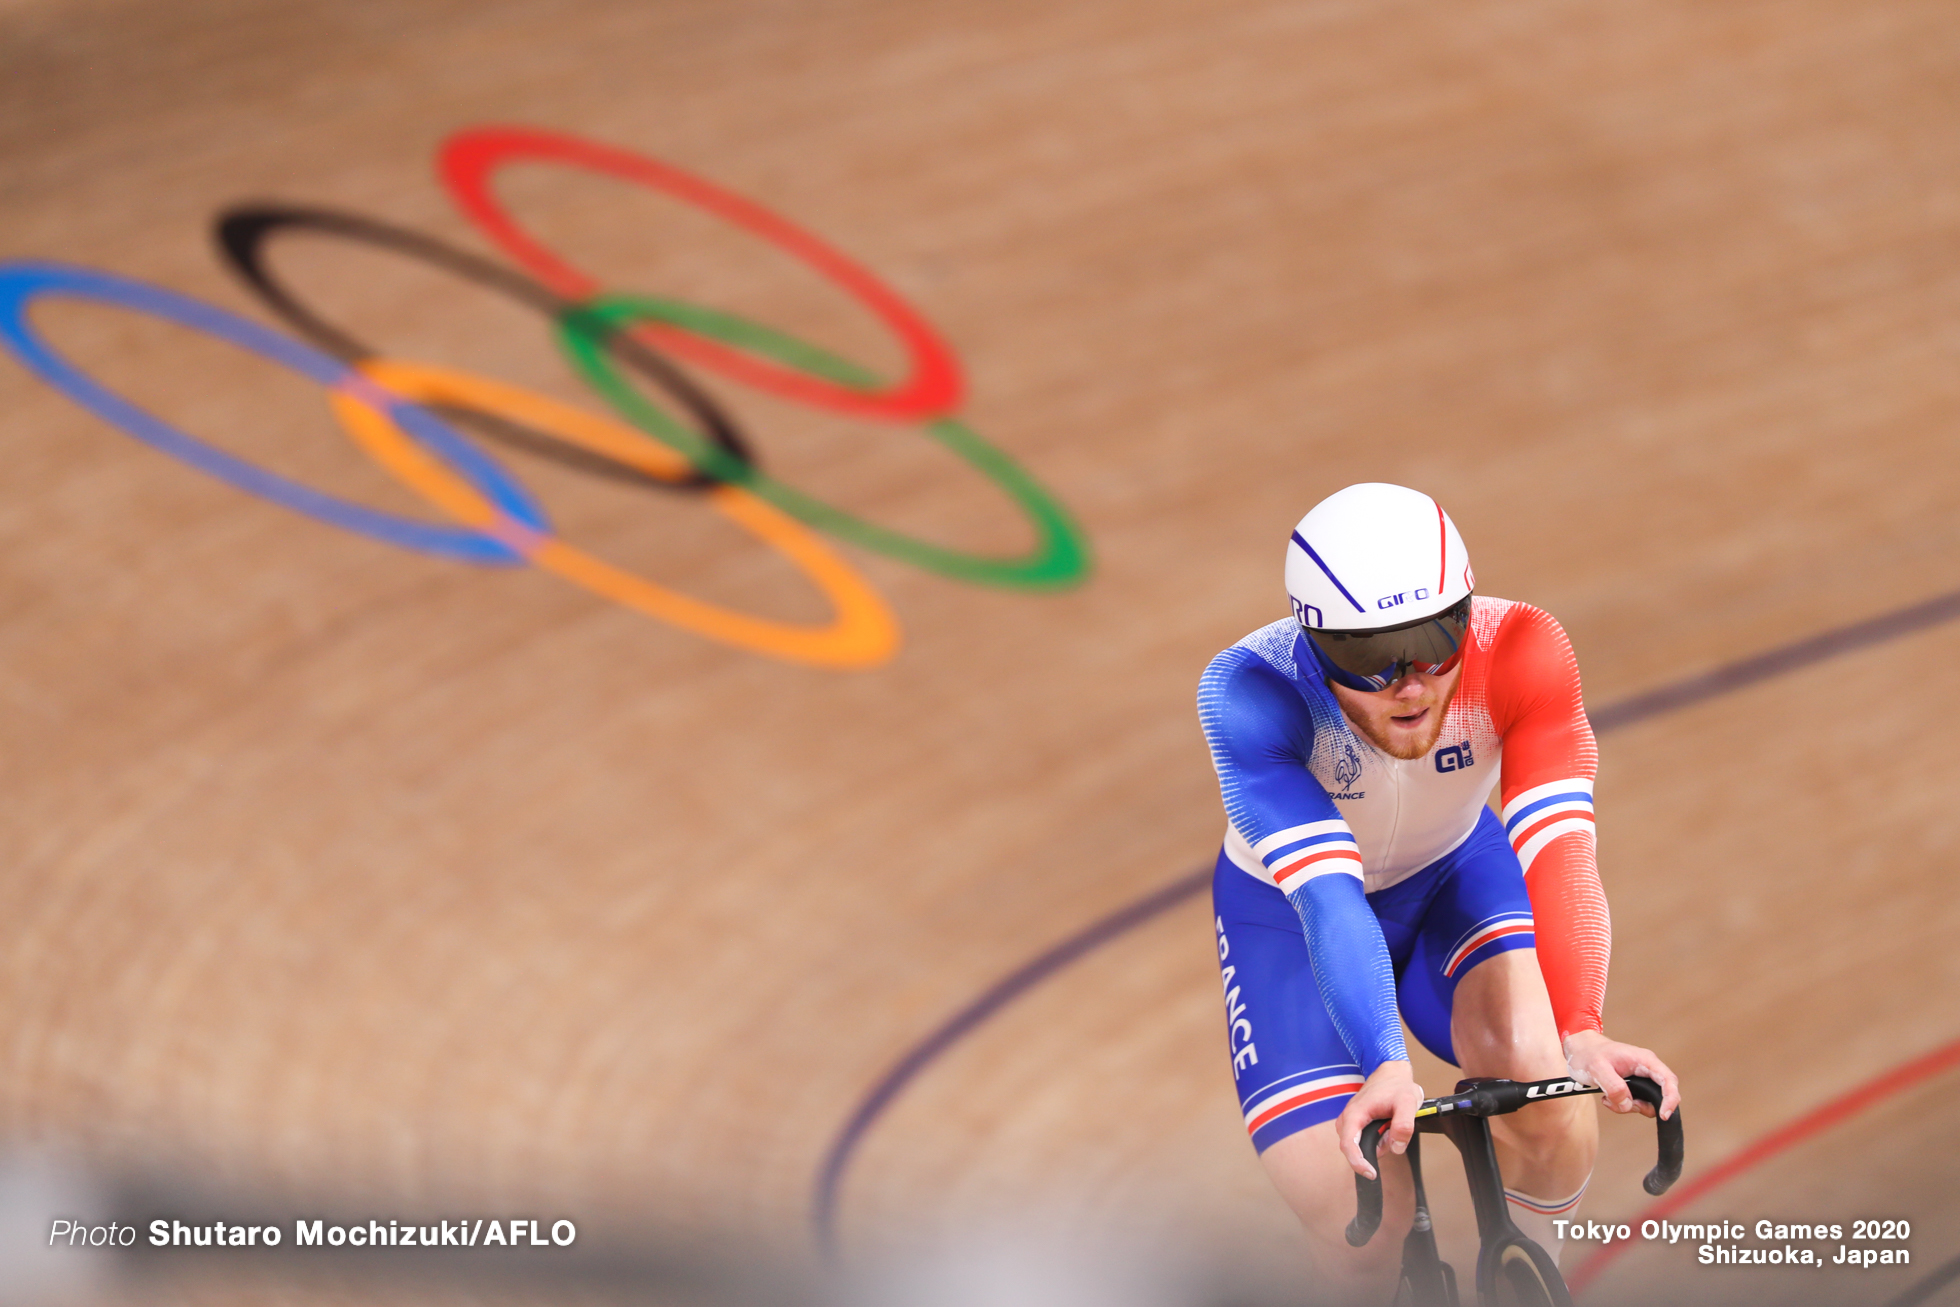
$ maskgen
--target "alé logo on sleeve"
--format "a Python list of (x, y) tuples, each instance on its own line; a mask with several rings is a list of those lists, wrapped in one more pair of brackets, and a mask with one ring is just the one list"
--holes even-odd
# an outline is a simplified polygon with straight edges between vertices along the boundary
[(1467, 740), (1460, 744), (1437, 749), (1434, 754), (1436, 771), (1443, 773), (1468, 769), (1476, 765), (1470, 741)]

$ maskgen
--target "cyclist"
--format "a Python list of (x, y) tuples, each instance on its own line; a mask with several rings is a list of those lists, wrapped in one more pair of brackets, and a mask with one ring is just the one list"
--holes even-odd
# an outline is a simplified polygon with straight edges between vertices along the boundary
[[(1365, 1295), (1394, 1282), (1399, 1236), (1350, 1249), (1341, 1234), (1355, 1202), (1350, 1171), (1373, 1175), (1356, 1142), (1366, 1121), (1392, 1119), (1382, 1154), (1389, 1234), (1410, 1221), (1412, 1198), (1404, 1152), (1423, 1093), (1412, 1077), (1401, 1022), (1432, 1052), (1471, 1075), (1532, 1081), (1566, 1075), (1600, 1086), (1612, 1111), (1639, 1110), (1622, 1077), (1644, 1073), (1663, 1085), (1665, 1116), (1679, 1103), (1677, 1078), (1653, 1052), (1607, 1038), (1601, 1017), (1610, 947), (1609, 913), (1595, 865), (1592, 794), (1597, 755), (1569, 642), (1551, 616), (1527, 604), (1475, 595), (1471, 563), (1454, 523), (1433, 499), (1409, 488), (1369, 482), (1334, 493), (1302, 518), (1287, 546), (1285, 577), (1294, 615), (1253, 632), (1210, 662), (1197, 701), (1229, 821), (1214, 877), (1215, 930), (1226, 999), (1229, 1053), (1245, 1121), (1268, 1175), (1300, 1219), (1331, 1287)], [(1598, 1121), (1588, 1102), (1572, 1098), (1492, 1121), (1513, 1221), (1556, 1259), (1552, 1220), (1574, 1211), (1595, 1162)], [(1485, 806), (1496, 783), (1502, 814)]]

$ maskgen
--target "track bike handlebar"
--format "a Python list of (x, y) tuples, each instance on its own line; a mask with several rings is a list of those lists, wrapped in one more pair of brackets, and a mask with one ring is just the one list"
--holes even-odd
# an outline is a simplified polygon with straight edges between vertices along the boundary
[(1627, 1076), (1626, 1083), (1633, 1097), (1653, 1107), (1656, 1113), (1658, 1155), (1656, 1164), (1643, 1179), (1643, 1188), (1648, 1194), (1657, 1196), (1666, 1192), (1680, 1176), (1684, 1160), (1684, 1140), (1679, 1108), (1665, 1121), (1658, 1118), (1664, 1095), (1659, 1084), (1647, 1076)]
[[(1444, 1114), (1485, 1118), (1513, 1113), (1533, 1102), (1604, 1093), (1597, 1086), (1583, 1086), (1568, 1077), (1536, 1082), (1493, 1080), (1461, 1088), (1457, 1093), (1424, 1101), (1415, 1114), (1418, 1131)], [(1666, 1121), (1657, 1118), (1663, 1095), (1660, 1086), (1651, 1078), (1636, 1075), (1625, 1078), (1632, 1097), (1656, 1108), (1658, 1162), (1643, 1180), (1643, 1189), (1652, 1196), (1662, 1194), (1679, 1178), (1684, 1158), (1684, 1141), (1679, 1107)], [(1365, 1246), (1381, 1224), (1383, 1199), (1378, 1160), (1380, 1141), (1391, 1121), (1380, 1118), (1363, 1126), (1358, 1143), (1366, 1161), (1378, 1171), (1375, 1180), (1356, 1175), (1357, 1213), (1345, 1232), (1350, 1246)]]
[(1383, 1213), (1383, 1187), (1380, 1179), (1378, 1155), (1380, 1141), (1390, 1121), (1376, 1120), (1364, 1124), (1359, 1137), (1359, 1146), (1369, 1166), (1377, 1171), (1373, 1180), (1356, 1173), (1356, 1215), (1346, 1228), (1345, 1239), (1350, 1246), (1361, 1247), (1370, 1241), (1381, 1224)]

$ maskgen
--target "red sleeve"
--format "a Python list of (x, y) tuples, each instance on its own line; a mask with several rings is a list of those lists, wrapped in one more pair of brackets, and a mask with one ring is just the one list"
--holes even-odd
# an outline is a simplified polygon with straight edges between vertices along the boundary
[(1592, 790), (1597, 768), (1597, 745), (1584, 710), (1577, 664), (1563, 629), (1544, 611), (1519, 603), (1505, 616), (1490, 646), (1489, 701), (1494, 726), (1502, 738), (1501, 803), (1506, 832), (1522, 863), (1535, 920), (1536, 949), (1561, 1036), (1600, 1027), (1611, 946), (1610, 918), (1596, 863)]

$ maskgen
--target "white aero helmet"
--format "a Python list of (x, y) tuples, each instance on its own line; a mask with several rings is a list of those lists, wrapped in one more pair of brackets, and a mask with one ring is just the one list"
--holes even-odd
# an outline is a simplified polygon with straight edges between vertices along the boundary
[(1362, 483), (1342, 489), (1319, 503), (1295, 527), (1287, 547), (1285, 579), (1293, 610), (1327, 676), (1358, 691), (1382, 689), (1413, 670), (1434, 674), (1448, 671), (1460, 659), (1474, 580), (1468, 553), (1454, 524), (1435, 500), (1417, 491), (1386, 483)]

